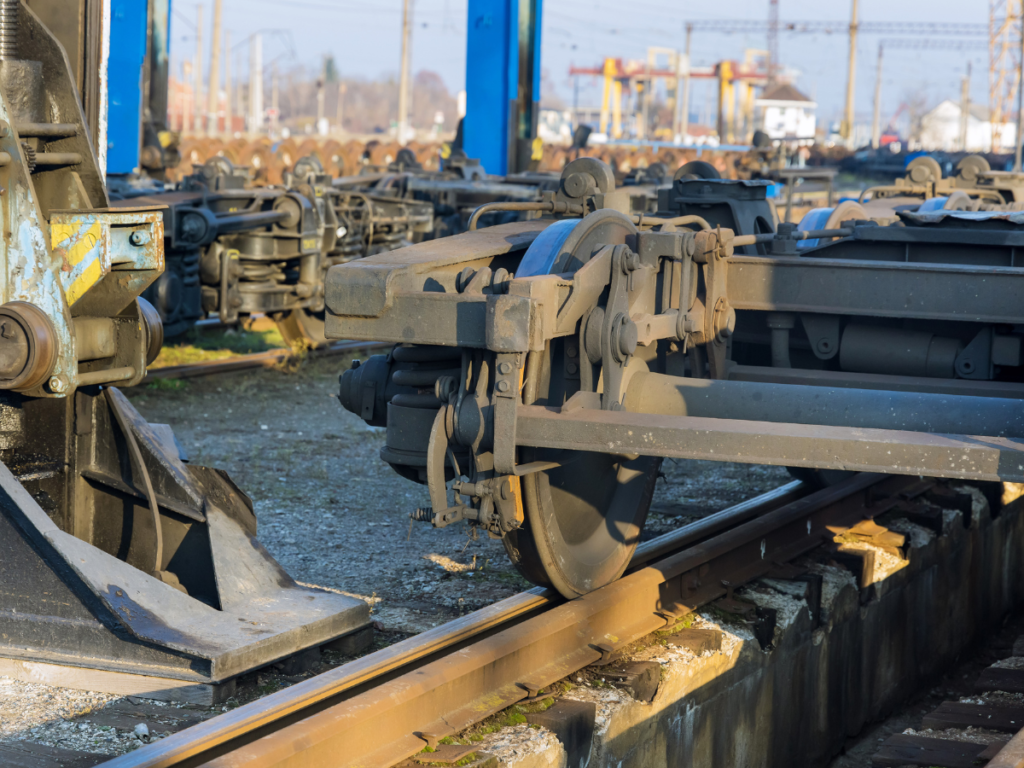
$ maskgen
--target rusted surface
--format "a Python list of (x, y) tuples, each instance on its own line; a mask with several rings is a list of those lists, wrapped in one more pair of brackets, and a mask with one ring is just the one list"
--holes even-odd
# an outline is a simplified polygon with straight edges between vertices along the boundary
[[(395, 160), (403, 146), (394, 141), (352, 139), (344, 141), (332, 138), (311, 137), (300, 140), (295, 137), (274, 143), (267, 137), (229, 139), (218, 137), (185, 136), (181, 142), (182, 163), (168, 173), (169, 180), (176, 181), (192, 172), (192, 168), (218, 156), (227, 157), (232, 163), (252, 166), (258, 184), (281, 184), (285, 170), (303, 155), (316, 154), (327, 172), (336, 177), (358, 176), (362, 180), (383, 174), (382, 169)], [(584, 154), (614, 164), (624, 175), (635, 169), (646, 169), (662, 162), (667, 167), (669, 175), (688, 161), (700, 158), (710, 162), (726, 177), (750, 175), (743, 165), (747, 153), (711, 148), (682, 148), (618, 145), (587, 147)], [(580, 153), (570, 147), (545, 144), (538, 171), (559, 171)], [(412, 141), (403, 147), (413, 152), (424, 169), (437, 170), (441, 143)]]
[[(913, 478), (858, 475), (842, 484), (789, 503), (673, 553), (601, 589), (569, 602), (528, 593), (512, 600), (518, 612), (549, 606), (539, 613), (510, 623), (495, 633), (475, 639), (472, 643), (396, 676), (381, 680), (381, 670), (394, 669), (394, 649), (387, 650), (317, 678), (112, 761), (111, 768), (159, 768), (189, 765), (234, 766), (389, 766), (420, 751), (423, 747), (476, 722), (667, 624), (665, 615), (681, 615), (727, 593), (723, 582), (737, 586), (832, 539), (831, 527), (848, 527), (925, 492), (933, 484)], [(494, 628), (505, 605), (487, 608)], [(355, 693), (343, 701), (330, 701), (347, 691)], [(405, 642), (415, 646), (424, 635)], [(433, 633), (442, 636), (448, 631), (441, 627)], [(439, 637), (426, 647), (433, 652)], [(351, 690), (377, 682), (361, 692)]]
[(516, 439), (518, 445), (619, 454), (637, 454), (653, 456), (868, 471), (879, 471), (980, 480), (1024, 481), (1024, 442), (1011, 438), (933, 434), (910, 431), (840, 427), (636, 413), (582, 409), (566, 413), (538, 406), (520, 406), (517, 412)]

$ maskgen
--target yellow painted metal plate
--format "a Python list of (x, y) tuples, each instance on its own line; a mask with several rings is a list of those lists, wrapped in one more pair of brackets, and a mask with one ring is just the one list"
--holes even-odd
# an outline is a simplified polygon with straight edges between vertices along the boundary
[(69, 306), (73, 305), (110, 270), (109, 255), (104, 247), (103, 225), (100, 219), (90, 215), (65, 219), (55, 217), (51, 224), (51, 246), (54, 254), (61, 257), (62, 261), (60, 276)]

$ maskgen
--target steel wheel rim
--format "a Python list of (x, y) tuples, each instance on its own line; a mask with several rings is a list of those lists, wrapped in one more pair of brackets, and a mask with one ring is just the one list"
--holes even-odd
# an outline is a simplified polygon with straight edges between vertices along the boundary
[[(521, 462), (558, 458), (569, 463), (562, 467), (522, 477), (522, 498), (526, 520), (524, 528), (506, 536), (506, 548), (522, 574), (533, 582), (552, 587), (568, 598), (577, 597), (613, 581), (623, 574), (637, 545), (650, 504), (660, 460), (646, 456), (633, 459), (593, 453), (521, 449)], [(556, 235), (547, 240), (558, 251), (547, 255), (533, 254), (530, 261), (552, 272), (574, 271), (587, 262), (601, 245), (627, 242), (637, 230), (623, 215), (608, 211), (577, 224), (570, 233), (561, 221)], [(565, 381), (560, 362), (563, 358), (563, 340), (556, 340), (542, 353), (530, 353), (525, 372), (524, 401), (529, 404), (561, 404), (565, 396)]]

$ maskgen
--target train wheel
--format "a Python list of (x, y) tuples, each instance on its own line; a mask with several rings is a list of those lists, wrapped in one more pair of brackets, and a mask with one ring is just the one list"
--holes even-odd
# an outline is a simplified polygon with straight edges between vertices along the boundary
[[(506, 549), (521, 573), (532, 582), (551, 587), (572, 599), (618, 579), (628, 565), (640, 537), (655, 487), (660, 459), (538, 449), (520, 449), (520, 462), (558, 460), (564, 466), (524, 476), (520, 482), (526, 524), (504, 537)], [(524, 257), (517, 275), (573, 272), (587, 262), (603, 245), (629, 243), (635, 247), (636, 228), (622, 215), (609, 211), (596, 213), (579, 222), (567, 221), (553, 224), (536, 241)], [(527, 404), (562, 404), (570, 384), (563, 368), (565, 343), (576, 344), (575, 336), (556, 340), (543, 352), (529, 355), (524, 376), (524, 400)]]

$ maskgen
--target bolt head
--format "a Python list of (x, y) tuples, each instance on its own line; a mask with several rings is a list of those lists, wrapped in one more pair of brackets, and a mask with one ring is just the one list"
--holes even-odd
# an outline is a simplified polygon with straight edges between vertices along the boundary
[(497, 383), (497, 387), (498, 391), (503, 393), (509, 391), (510, 385), (507, 380), (502, 380)]
[(512, 367), (510, 363), (506, 361), (504, 361), (499, 364), (498, 369), (499, 373), (503, 375), (507, 375), (511, 370)]
[(570, 361), (566, 365), (566, 373), (570, 375), (576, 374), (578, 370), (576, 363)]
[(59, 394), (65, 392), (67, 388), (67, 384), (63, 377), (59, 376), (52, 376), (49, 380), (49, 387), (52, 392)]

